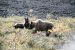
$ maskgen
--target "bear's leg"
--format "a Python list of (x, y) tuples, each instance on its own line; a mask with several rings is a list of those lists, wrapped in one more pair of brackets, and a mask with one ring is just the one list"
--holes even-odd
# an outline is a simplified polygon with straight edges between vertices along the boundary
[(46, 34), (47, 38), (51, 33), (50, 31), (47, 31)]

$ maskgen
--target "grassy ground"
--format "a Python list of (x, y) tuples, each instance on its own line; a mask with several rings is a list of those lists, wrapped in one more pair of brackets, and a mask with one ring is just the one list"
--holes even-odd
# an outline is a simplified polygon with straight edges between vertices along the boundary
[[(74, 30), (75, 30), (75, 18), (65, 17), (61, 17), (57, 20), (49, 18), (48, 19), (44, 19), (44, 21), (46, 21), (50, 22), (54, 24), (54, 28), (52, 34), (48, 37), (45, 36), (45, 32), (37, 32), (37, 34), (32, 34), (32, 31), (34, 30), (30, 30), (23, 28), (25, 29), (15, 29), (13, 26), (17, 23), (24, 23), (24, 17), (20, 17), (14, 16), (16, 17), (12, 17), (4, 18), (0, 17), (0, 50), (16, 50), (14, 49), (19, 50), (56, 50), (56, 46), (60, 44), (63, 45), (65, 40), (70, 37), (66, 37), (68, 36), (72, 33), (68, 33), (69, 31)], [(32, 21), (33, 21), (37, 19), (38, 18), (33, 17), (29, 19)], [(54, 34), (57, 34), (58, 36), (59, 37), (54, 37)]]

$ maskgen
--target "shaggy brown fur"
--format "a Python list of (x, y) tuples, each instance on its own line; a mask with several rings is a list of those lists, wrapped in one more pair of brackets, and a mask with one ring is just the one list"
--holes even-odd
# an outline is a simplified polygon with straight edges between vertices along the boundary
[(51, 29), (51, 31), (54, 26), (52, 23), (43, 22), (39, 20), (37, 23), (31, 22), (32, 29), (33, 28), (34, 28), (38, 31), (48, 31), (48, 29)]
[(51, 32), (49, 34), (48, 29), (51, 29), (51, 31), (54, 26), (52, 23), (44, 22), (41, 21), (41, 20), (37, 20), (39, 21), (35, 23), (36, 22), (31, 22), (30, 26), (31, 25), (30, 27), (33, 28), (35, 28), (34, 34), (35, 33), (38, 31), (46, 31), (46, 36), (50, 36), (49, 35)]

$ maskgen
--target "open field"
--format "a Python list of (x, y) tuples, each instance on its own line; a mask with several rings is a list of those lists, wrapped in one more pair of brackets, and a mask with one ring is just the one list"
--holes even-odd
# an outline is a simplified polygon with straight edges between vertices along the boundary
[[(16, 17), (12, 17), (4, 18), (0, 17), (0, 50), (57, 50), (58, 47), (56, 46), (63, 45), (64, 44), (66, 40), (70, 38), (72, 34), (72, 31), (75, 30), (75, 18), (65, 17), (59, 17), (59, 19), (57, 20), (49, 18), (48, 19), (44, 19), (42, 20), (46, 21), (50, 22), (54, 24), (54, 28), (53, 31), (49, 37), (47, 37), (45, 36), (45, 32), (37, 32), (36, 34), (32, 34), (33, 30), (29, 30), (24, 28), (25, 29), (15, 29), (13, 26), (17, 23), (24, 23), (24, 17), (20, 17), (14, 16)], [(32, 21), (33, 21), (37, 19), (38, 18), (33, 17), (29, 19)], [(55, 34), (59, 35), (56, 37), (53, 35)]]

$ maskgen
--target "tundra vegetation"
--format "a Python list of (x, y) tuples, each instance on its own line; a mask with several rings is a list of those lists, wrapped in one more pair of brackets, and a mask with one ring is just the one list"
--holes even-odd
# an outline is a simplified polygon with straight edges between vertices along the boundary
[[(4, 18), (0, 17), (0, 50), (57, 50), (58, 47), (56, 46), (63, 45), (64, 45), (65, 41), (70, 38), (73, 30), (75, 30), (75, 18), (65, 17), (59, 17), (57, 20), (49, 18), (47, 19), (42, 19), (45, 21), (52, 23), (54, 26), (55, 27), (49, 37), (47, 37), (45, 36), (45, 32), (43, 31), (44, 32), (39, 31), (41, 32), (38, 31), (36, 34), (32, 34), (32, 33), (34, 29), (29, 29), (23, 28), (25, 29), (19, 29), (21, 28), (15, 29), (13, 26), (17, 23), (24, 24), (25, 23), (24, 18), (25, 17), (21, 17), (15, 16), (14, 17), (10, 17)], [(34, 21), (38, 18), (34, 17), (32, 17), (28, 19), (30, 19), (30, 21)]]

